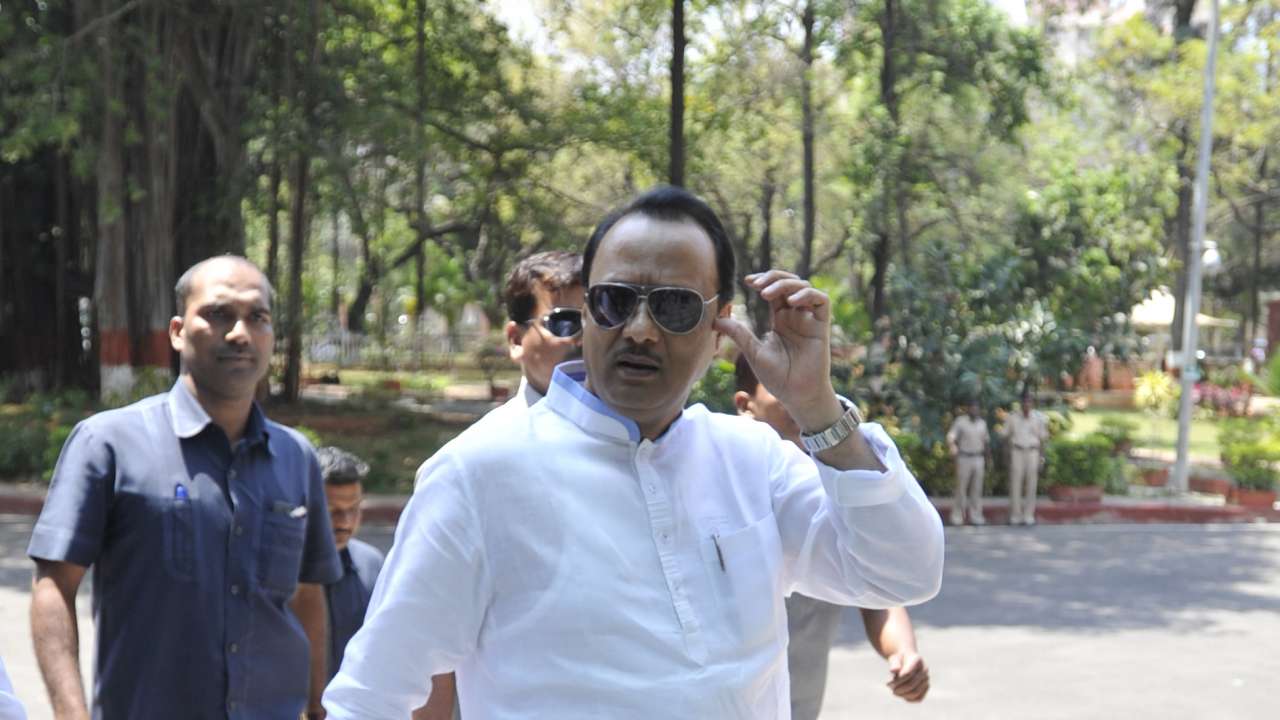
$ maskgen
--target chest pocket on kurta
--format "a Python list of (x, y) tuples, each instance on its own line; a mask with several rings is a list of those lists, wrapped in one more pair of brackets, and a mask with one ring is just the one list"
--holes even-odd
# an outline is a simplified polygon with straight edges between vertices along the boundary
[(721, 611), (721, 619), (728, 624), (730, 638), (742, 647), (752, 647), (760, 644), (777, 641), (782, 605), (780, 577), (781, 561), (781, 542), (774, 515), (770, 513), (763, 518), (743, 528), (727, 532), (717, 529), (701, 545), (704, 564), (709, 567)]
[(265, 591), (289, 596), (294, 592), (300, 573), (307, 521), (306, 517), (293, 517), (284, 513), (267, 509), (263, 515), (259, 552), (259, 583)]

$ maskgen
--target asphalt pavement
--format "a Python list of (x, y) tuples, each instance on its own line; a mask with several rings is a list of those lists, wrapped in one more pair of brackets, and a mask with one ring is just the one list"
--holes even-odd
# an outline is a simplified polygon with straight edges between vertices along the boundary
[[(847, 612), (840, 642), (832, 654), (824, 720), (863, 718), (1034, 719), (1157, 718), (1175, 720), (1269, 719), (1277, 717), (1275, 690), (1280, 667), (1280, 524), (1170, 525), (1166, 524), (948, 528), (947, 566), (942, 592), (935, 600), (911, 610), (922, 654), (931, 668), (932, 690), (922, 704), (912, 706), (893, 697), (884, 686), (886, 665), (867, 645), (856, 610)], [(0, 516), (0, 654), (33, 720), (51, 718), (31, 649), (27, 615), (30, 573), (25, 547), (32, 521), (29, 517)], [(92, 636), (87, 591), (80, 598), (82, 661), (88, 669)], [(367, 526), (361, 536), (384, 549), (391, 544), (391, 527)]]

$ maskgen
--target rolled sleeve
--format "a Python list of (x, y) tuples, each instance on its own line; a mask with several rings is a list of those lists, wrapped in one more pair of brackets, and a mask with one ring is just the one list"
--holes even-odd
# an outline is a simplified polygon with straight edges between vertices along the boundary
[(307, 536), (298, 582), (328, 584), (340, 580), (343, 572), (333, 536), (322, 475), (318, 462), (313, 451), (308, 446), (306, 455), (308, 481), (307, 494)]
[(92, 565), (102, 550), (110, 497), (114, 480), (115, 466), (113, 453), (109, 445), (96, 435), (85, 421), (75, 427), (64, 445), (56, 465), (45, 503), (34, 528), (27, 553), (33, 559), (67, 562), (86, 567)]

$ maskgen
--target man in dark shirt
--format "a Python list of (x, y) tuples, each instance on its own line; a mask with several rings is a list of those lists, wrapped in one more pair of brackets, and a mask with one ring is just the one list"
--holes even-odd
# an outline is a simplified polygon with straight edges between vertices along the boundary
[(335, 447), (330, 446), (317, 449), (336, 547), (343, 567), (343, 575), (339, 580), (324, 586), (328, 603), (330, 636), (328, 665), (330, 678), (337, 673), (348, 641), (361, 626), (383, 561), (383, 554), (376, 548), (355, 538), (362, 520), (363, 480), (368, 472), (368, 465), (354, 455)]
[[(178, 314), (169, 323), (170, 344), (181, 356), (181, 375), (170, 391), (124, 408), (100, 413), (79, 424), (65, 443), (27, 552), (37, 563), (30, 614), (36, 655), (57, 717), (115, 719), (297, 719), (302, 712), (321, 713), (318, 701), (326, 676), (326, 615), (323, 585), (342, 575), (328, 519), (320, 470), (313, 450), (301, 435), (267, 419), (254, 401), (255, 388), (266, 372), (274, 338), (271, 320), (271, 287), (262, 272), (242, 257), (224, 256), (200, 262), (185, 273), (175, 287)], [(86, 704), (78, 660), (77, 590), (89, 566), (93, 566), (93, 608), (98, 639), (92, 704)]]

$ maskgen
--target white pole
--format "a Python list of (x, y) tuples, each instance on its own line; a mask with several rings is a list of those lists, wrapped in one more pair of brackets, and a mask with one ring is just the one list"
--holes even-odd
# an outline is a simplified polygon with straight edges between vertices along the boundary
[(1188, 452), (1192, 406), (1193, 387), (1199, 376), (1197, 357), (1198, 336), (1196, 318), (1199, 312), (1202, 286), (1201, 254), (1204, 244), (1210, 159), (1212, 147), (1213, 102), (1215, 86), (1215, 72), (1219, 19), (1219, 1), (1213, 0), (1208, 51), (1204, 77), (1204, 94), (1201, 116), (1201, 129), (1194, 192), (1193, 221), (1193, 235), (1187, 258), (1187, 283), (1183, 319), (1183, 347), (1184, 357), (1181, 368), (1181, 394), (1179, 406), (1179, 427), (1177, 445), (1177, 458), (1174, 470), (1174, 489), (1187, 492), (1189, 471)]

